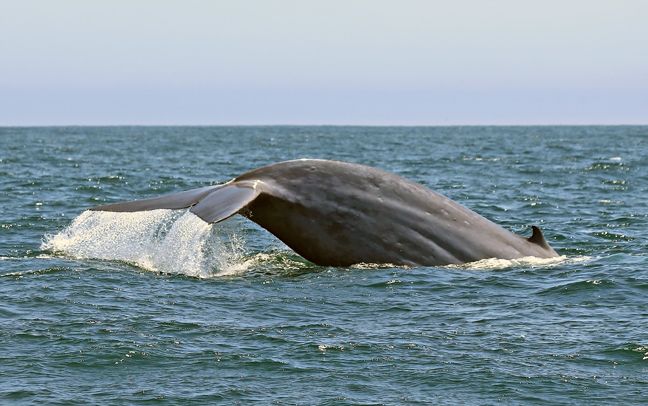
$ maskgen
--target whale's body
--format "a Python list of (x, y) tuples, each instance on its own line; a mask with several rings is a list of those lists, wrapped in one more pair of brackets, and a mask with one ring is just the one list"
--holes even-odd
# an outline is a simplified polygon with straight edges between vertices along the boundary
[(444, 196), (394, 174), (363, 165), (325, 160), (304, 159), (278, 163), (247, 172), (223, 185), (210, 186), (151, 199), (102, 206), (92, 209), (107, 211), (135, 211), (159, 209), (177, 209), (191, 207), (190, 211), (209, 223), (222, 221), (237, 213), (247, 217), (272, 233), (304, 258), (321, 265), (344, 266), (360, 263), (386, 263), (398, 265), (439, 265), (463, 263), (489, 258), (511, 259), (529, 256), (545, 258), (559, 255), (547, 244), (538, 227), (533, 227), (533, 236), (526, 238), (515, 234)]

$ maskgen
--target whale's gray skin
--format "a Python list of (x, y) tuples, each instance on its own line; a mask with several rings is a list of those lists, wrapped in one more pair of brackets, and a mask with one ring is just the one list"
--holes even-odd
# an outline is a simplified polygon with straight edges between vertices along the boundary
[(394, 174), (363, 165), (327, 160), (303, 159), (278, 163), (247, 172), (223, 185), (210, 186), (151, 199), (100, 206), (91, 210), (127, 212), (157, 209), (177, 209), (191, 207), (190, 211), (209, 223), (216, 223), (238, 213), (250, 219), (269, 231), (306, 259), (320, 265), (341, 266), (363, 263), (406, 265), (440, 265), (464, 263), (489, 258), (511, 259), (529, 256), (547, 258), (559, 255), (546, 242), (540, 230), (534, 226), (532, 237), (526, 238), (512, 233), (444, 196)]

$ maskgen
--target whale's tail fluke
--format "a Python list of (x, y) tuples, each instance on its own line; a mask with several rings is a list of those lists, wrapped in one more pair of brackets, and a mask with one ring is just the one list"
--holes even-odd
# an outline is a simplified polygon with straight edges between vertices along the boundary
[(207, 223), (216, 223), (224, 220), (239, 212), (255, 199), (259, 195), (259, 191), (255, 188), (245, 184), (238, 183), (234, 184), (229, 184), (219, 188), (210, 193), (189, 210)]
[(191, 207), (190, 211), (208, 223), (214, 223), (222, 221), (237, 213), (255, 199), (259, 193), (254, 186), (240, 183), (204, 187), (166, 195), (155, 198), (97, 206), (89, 210), (98, 211), (123, 212), (132, 212), (162, 209), (181, 209)]
[(192, 206), (218, 188), (222, 187), (222, 185), (210, 186), (169, 194), (154, 198), (148, 199), (116, 203), (99, 206), (89, 209), (95, 211), (126, 212), (133, 212), (160, 209), (180, 209)]

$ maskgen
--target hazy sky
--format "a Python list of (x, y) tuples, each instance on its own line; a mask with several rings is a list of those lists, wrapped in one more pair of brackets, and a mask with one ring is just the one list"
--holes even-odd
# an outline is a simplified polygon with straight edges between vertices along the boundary
[(0, 0), (0, 125), (93, 124), (373, 124), (417, 125), (474, 124), (648, 124), (648, 1), (642, 0), (532, 0), (358, 1), (350, 0), (180, 1), (140, 0), (70, 1)]

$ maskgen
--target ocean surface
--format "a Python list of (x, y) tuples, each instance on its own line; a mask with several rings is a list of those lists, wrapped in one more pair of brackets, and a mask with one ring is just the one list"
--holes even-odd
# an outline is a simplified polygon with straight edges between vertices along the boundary
[[(84, 127), (0, 128), (0, 404), (296, 404), (300, 405), (379, 404), (648, 404), (648, 127), (258, 127)], [(518, 234), (530, 235), (530, 226), (537, 223), (562, 257), (550, 260), (488, 260), (461, 266), (401, 268), (366, 264), (349, 268), (320, 267), (304, 260), (259, 226), (238, 216), (211, 227), (184, 210), (137, 213), (98, 213), (85, 210), (103, 203), (142, 198), (223, 182), (250, 169), (279, 161), (305, 157), (343, 160), (375, 166), (429, 186)]]

